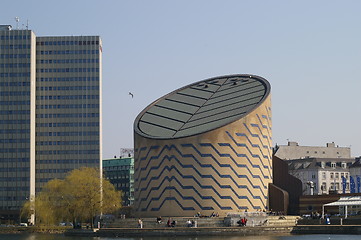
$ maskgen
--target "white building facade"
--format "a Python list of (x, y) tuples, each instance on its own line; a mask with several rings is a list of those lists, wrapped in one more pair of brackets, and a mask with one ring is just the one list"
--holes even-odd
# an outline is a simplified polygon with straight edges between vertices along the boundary
[(350, 193), (350, 167), (354, 162), (355, 160), (351, 158), (307, 158), (305, 159), (301, 159), (291, 160), (287, 161), (289, 168), (289, 174), (293, 175), (302, 181), (303, 189), (303, 195), (312, 195), (333, 194)]

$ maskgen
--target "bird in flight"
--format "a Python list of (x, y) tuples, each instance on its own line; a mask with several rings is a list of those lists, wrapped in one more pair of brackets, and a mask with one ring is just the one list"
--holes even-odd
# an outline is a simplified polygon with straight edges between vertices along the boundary
[(130, 92), (129, 93), (129, 94), (133, 99), (134, 95)]

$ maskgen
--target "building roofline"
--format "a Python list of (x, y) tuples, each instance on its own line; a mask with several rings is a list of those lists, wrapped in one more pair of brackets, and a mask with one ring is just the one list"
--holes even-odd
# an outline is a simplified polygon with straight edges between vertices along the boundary
[[(236, 121), (247, 116), (263, 103), (269, 97), (271, 89), (270, 83), (265, 79), (259, 76), (250, 74), (234, 74), (232, 75), (227, 75), (215, 77), (203, 80), (190, 84), (178, 89), (171, 92), (159, 98), (147, 106), (144, 110), (139, 113), (134, 122), (133, 126), (135, 133), (143, 137), (150, 139), (166, 140), (171, 139), (179, 139), (193, 136), (205, 133), (223, 127)], [(139, 122), (142, 117), (153, 107), (158, 103), (168, 98), (169, 97), (174, 95), (183, 90), (189, 89), (190, 87), (195, 86), (202, 84), (206, 84), (219, 79), (230, 78), (237, 78), (235, 77), (244, 78), (248, 78), (255, 79), (261, 83), (264, 87), (265, 91), (261, 100), (256, 103), (253, 107), (243, 114), (240, 115), (240, 118), (234, 119), (235, 120), (226, 121), (218, 126), (210, 128), (206, 130), (202, 131), (196, 131), (193, 133), (180, 136), (155, 136), (149, 135), (140, 130), (139, 126)]]

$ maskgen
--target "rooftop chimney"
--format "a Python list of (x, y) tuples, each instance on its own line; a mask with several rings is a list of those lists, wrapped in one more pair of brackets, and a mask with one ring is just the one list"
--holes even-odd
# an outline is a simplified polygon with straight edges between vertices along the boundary
[(333, 142), (331, 143), (327, 143), (327, 145), (326, 146), (330, 148), (334, 148), (335, 147), (335, 143)]
[(296, 142), (288, 142), (288, 146), (298, 146), (298, 143)]

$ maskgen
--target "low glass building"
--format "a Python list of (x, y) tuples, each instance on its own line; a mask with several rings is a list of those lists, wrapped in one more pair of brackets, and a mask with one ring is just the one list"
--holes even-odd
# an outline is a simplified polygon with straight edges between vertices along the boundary
[(116, 189), (122, 191), (124, 195), (123, 194), (123, 199), (122, 206), (129, 206), (133, 204), (134, 200), (134, 157), (125, 157), (123, 158), (119, 158), (107, 159), (103, 160), (103, 171), (105, 178), (109, 179), (110, 182), (114, 185)]

